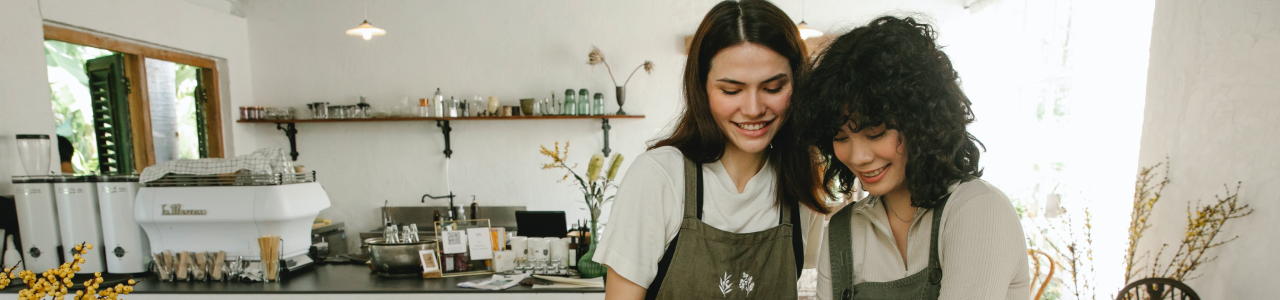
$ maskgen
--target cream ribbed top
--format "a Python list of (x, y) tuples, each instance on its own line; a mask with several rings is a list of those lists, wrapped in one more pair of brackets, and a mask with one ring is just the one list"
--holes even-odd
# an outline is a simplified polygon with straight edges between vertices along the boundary
[[(1012, 205), (1003, 192), (983, 180), (978, 179), (951, 186), (952, 194), (942, 213), (939, 229), (939, 257), (943, 271), (941, 299), (1029, 299), (1029, 271), (1027, 249), (1020, 222)], [(870, 196), (843, 209), (854, 209), (851, 222), (855, 283), (893, 281), (921, 271), (927, 267), (933, 210), (918, 209), (908, 230), (907, 260), (904, 264), (888, 223), (888, 216), (878, 196)], [(828, 238), (825, 233), (822, 238), (818, 280), (818, 299), (832, 299), (832, 291)]]

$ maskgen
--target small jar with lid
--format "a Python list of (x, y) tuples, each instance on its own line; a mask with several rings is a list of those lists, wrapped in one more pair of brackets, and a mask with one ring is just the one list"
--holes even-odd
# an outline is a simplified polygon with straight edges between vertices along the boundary
[(565, 94), (565, 99), (564, 104), (562, 108), (561, 115), (577, 115), (577, 108), (578, 106), (575, 100), (575, 93), (573, 89), (566, 89)]
[(588, 90), (584, 88), (579, 90), (578, 98), (578, 102), (577, 115), (591, 115), (591, 104), (590, 99), (591, 95)]
[(604, 115), (603, 93), (595, 93), (593, 97), (592, 106), (592, 114), (599, 116)]

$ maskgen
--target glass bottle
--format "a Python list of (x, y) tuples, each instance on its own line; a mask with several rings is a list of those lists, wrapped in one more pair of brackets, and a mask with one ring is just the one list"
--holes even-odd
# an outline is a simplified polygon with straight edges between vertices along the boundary
[(565, 94), (565, 99), (564, 104), (562, 108), (561, 115), (576, 115), (577, 103), (575, 100), (575, 93), (573, 89), (566, 89)]
[(592, 105), (592, 114), (597, 116), (604, 115), (603, 93), (595, 93), (593, 98)]
[(444, 117), (444, 104), (443, 106), (444, 99), (439, 87), (435, 93), (432, 98), (432, 100), (429, 106), (431, 106), (434, 108), (431, 117)]
[(577, 115), (591, 115), (591, 108), (590, 99), (591, 95), (588, 90), (584, 88), (579, 90), (578, 98), (578, 102)]

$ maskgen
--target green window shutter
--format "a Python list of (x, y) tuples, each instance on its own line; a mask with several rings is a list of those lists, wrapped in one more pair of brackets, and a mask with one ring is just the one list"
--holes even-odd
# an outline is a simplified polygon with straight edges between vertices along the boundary
[(206, 121), (207, 119), (206, 113), (207, 93), (204, 83), (205, 82), (204, 73), (197, 69), (196, 73), (197, 85), (195, 92), (195, 114), (197, 131), (198, 149), (200, 158), (209, 158), (209, 146)]
[(99, 170), (101, 174), (133, 174), (135, 169), (128, 100), (129, 83), (124, 71), (123, 54), (114, 55), (87, 60), (85, 70), (88, 77), (91, 100), (94, 117), (93, 121), (99, 158)]

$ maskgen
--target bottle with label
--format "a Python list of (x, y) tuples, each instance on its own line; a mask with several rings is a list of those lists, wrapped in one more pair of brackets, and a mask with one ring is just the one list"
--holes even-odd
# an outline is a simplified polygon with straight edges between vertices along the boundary
[(430, 106), (434, 108), (433, 109), (431, 117), (444, 117), (444, 108), (443, 106), (444, 98), (439, 88), (438, 87), (435, 93), (432, 98)]
[(435, 210), (433, 216), (433, 222), (440, 222), (441, 220), (441, 215), (439, 211), (440, 210)]
[(565, 92), (565, 99), (564, 104), (562, 108), (561, 115), (577, 115), (577, 103), (575, 100), (575, 93), (573, 89), (567, 89)]
[(474, 220), (474, 219), (478, 219), (478, 215), (479, 207), (477, 203), (476, 202), (475, 196), (473, 194), (473, 202), (470, 206), (471, 212), (470, 218)]
[(577, 237), (571, 237), (571, 240), (568, 246), (568, 267), (577, 267), (577, 261), (579, 258), (577, 254), (578, 252), (577, 247), (578, 241)]

